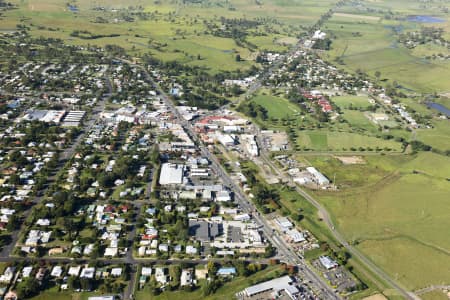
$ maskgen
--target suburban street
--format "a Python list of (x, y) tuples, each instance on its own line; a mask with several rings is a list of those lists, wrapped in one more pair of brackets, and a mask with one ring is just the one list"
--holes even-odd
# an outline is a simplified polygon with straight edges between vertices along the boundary
[(176, 108), (174, 104), (168, 96), (150, 76), (145, 68), (141, 66), (132, 64), (129, 61), (121, 60), (133, 66), (141, 68), (145, 73), (146, 79), (150, 81), (160, 94), (161, 98), (170, 109), (174, 115), (176, 119), (182, 126), (190, 136), (195, 143), (199, 146), (202, 156), (208, 158), (211, 163), (211, 168), (222, 180), (224, 185), (228, 186), (233, 191), (235, 200), (240, 206), (242, 211), (253, 215), (256, 222), (260, 226), (265, 236), (278, 250), (278, 254), (283, 256), (286, 263), (299, 266), (299, 271), (302, 277), (307, 281), (311, 282), (312, 287), (318, 294), (321, 298), (328, 299), (340, 299), (340, 298), (325, 281), (325, 280), (317, 275), (290, 247), (281, 237), (273, 233), (273, 229), (263, 215), (256, 213), (257, 209), (247, 198), (242, 191), (230, 177), (219, 163), (217, 159), (199, 140), (190, 123), (183, 118)]

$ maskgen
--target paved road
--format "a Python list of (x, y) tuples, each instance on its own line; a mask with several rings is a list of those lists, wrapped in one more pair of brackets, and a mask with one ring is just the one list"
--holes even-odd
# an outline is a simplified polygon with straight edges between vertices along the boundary
[(144, 73), (146, 78), (154, 87), (158, 91), (161, 98), (171, 111), (175, 117), (176, 121), (183, 127), (192, 139), (199, 147), (201, 154), (210, 160), (211, 164), (211, 169), (222, 179), (222, 183), (232, 189), (236, 201), (244, 212), (253, 214), (255, 220), (263, 232), (265, 237), (271, 242), (273, 246), (277, 248), (278, 252), (284, 256), (287, 263), (294, 265), (298, 265), (301, 273), (306, 280), (312, 282), (313, 288), (321, 298), (328, 299), (341, 299), (327, 284), (324, 279), (320, 277), (306, 265), (299, 255), (294, 252), (290, 246), (279, 235), (275, 234), (272, 228), (263, 215), (256, 213), (257, 209), (247, 198), (241, 189), (230, 177), (226, 172), (213, 154), (200, 141), (191, 124), (182, 117), (172, 101), (156, 82), (152, 79), (145, 68), (123, 59), (122, 61), (132, 66), (140, 68)]
[[(349, 253), (360, 261), (370, 270), (400, 293), (403, 296), (408, 299), (420, 299), (413, 293), (409, 291), (394, 280), (364, 255), (357, 249), (348, 243), (342, 235), (336, 228), (327, 210), (314, 198), (303, 189), (296, 184), (295, 185), (296, 191), (315, 207), (319, 212), (323, 220), (337, 241), (344, 246)], [(263, 161), (267, 164), (282, 178), (289, 181), (290, 179), (268, 156), (263, 147), (260, 147), (261, 151), (260, 156)], [(259, 145), (263, 145), (263, 144), (260, 138), (260, 132), (255, 132), (257, 137), (257, 141)]]
[[(93, 109), (93, 113), (90, 115), (89, 119), (84, 122), (83, 129), (81, 133), (77, 137), (70, 146), (66, 148), (61, 152), (59, 154), (58, 162), (58, 166), (56, 172), (63, 167), (66, 161), (73, 156), (77, 148), (84, 139), (87, 132), (89, 132), (92, 127), (95, 123), (99, 116), (98, 111), (103, 111), (107, 100), (111, 95), (112, 88), (108, 77), (105, 75), (105, 81), (108, 89), (108, 93), (98, 101), (96, 105)], [(4, 247), (3, 248), (0, 254), (0, 258), (9, 257), (12, 253), (18, 241), (21, 232), (24, 232), (25, 228), (25, 224), (22, 224), (21, 228), (11, 233), (11, 243)], [(55, 179), (56, 173), (49, 177), (48, 179), (46, 188), (42, 191), (41, 190), (41, 195), (45, 195), (46, 191), (50, 186), (54, 179)], [(41, 202), (44, 196), (36, 196), (32, 201), (33, 206), (37, 205)], [(32, 207), (24, 212), (23, 217), (24, 220), (27, 220), (31, 213), (34, 208)]]

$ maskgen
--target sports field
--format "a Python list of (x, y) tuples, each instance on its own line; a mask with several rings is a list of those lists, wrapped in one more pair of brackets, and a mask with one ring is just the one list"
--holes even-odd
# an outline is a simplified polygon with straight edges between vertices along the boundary
[(343, 96), (336, 96), (331, 98), (332, 101), (342, 109), (343, 108), (347, 108), (351, 107), (356, 108), (364, 108), (362, 109), (369, 107), (371, 104), (368, 97), (366, 96), (362, 96), (347, 95)]
[(450, 261), (450, 235), (444, 234), (450, 226), (448, 215), (450, 207), (450, 185), (447, 180), (450, 176), (449, 170), (450, 158), (429, 152), (411, 156), (366, 156), (366, 165), (343, 165), (330, 156), (312, 158), (308, 157), (308, 160), (330, 178), (336, 177), (337, 184), (341, 186), (341, 191), (332, 193), (321, 191), (315, 193), (333, 215), (337, 226), (350, 242), (354, 244), (379, 266), (410, 289), (415, 290), (433, 284), (450, 283), (450, 270), (445, 267)]
[(289, 102), (287, 99), (280, 97), (264, 94), (260, 94), (252, 99), (255, 103), (261, 105), (267, 109), (269, 118), (275, 118), (280, 119), (289, 117), (299, 112), (299, 108), (294, 104)]

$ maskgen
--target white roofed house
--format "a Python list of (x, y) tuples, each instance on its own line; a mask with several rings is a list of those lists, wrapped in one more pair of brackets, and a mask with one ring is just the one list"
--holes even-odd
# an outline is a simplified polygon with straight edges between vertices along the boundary
[(192, 285), (193, 283), (193, 273), (191, 269), (183, 269), (181, 274), (180, 281), (180, 286), (185, 286)]
[(167, 276), (165, 270), (165, 268), (159, 267), (158, 266), (155, 270), (155, 278), (157, 282), (163, 285), (167, 283)]

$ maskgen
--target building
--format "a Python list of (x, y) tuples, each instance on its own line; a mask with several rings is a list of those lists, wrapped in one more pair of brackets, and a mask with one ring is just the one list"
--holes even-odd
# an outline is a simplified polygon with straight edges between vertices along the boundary
[(297, 299), (296, 295), (299, 293), (299, 289), (293, 284), (294, 282), (290, 276), (284, 276), (279, 278), (257, 284), (249, 287), (244, 290), (244, 292), (247, 297), (251, 297), (262, 293), (269, 292), (273, 291), (272, 295), (274, 296), (273, 299), (277, 298), (276, 296), (280, 294), (283, 290), (291, 299)]
[(330, 182), (326, 177), (315, 168), (313, 167), (309, 167), (305, 169), (314, 177), (314, 180), (317, 184), (322, 185), (328, 185)]
[(199, 220), (191, 220), (193, 219), (189, 220), (189, 235), (194, 236), (196, 240), (203, 241), (210, 241), (221, 234), (222, 228), (221, 224), (208, 222), (209, 221)]
[(286, 232), (286, 233), (288, 237), (288, 240), (294, 243), (299, 243), (305, 241), (307, 241), (306, 240), (303, 234), (296, 229), (295, 228), (293, 229)]
[(183, 269), (181, 274), (180, 281), (180, 286), (185, 286), (192, 285), (193, 283), (193, 277), (192, 270), (190, 269)]
[(323, 267), (324, 267), (328, 270), (335, 268), (339, 266), (338, 263), (331, 259), (330, 257), (326, 256), (323, 256), (319, 257), (319, 260)]
[(232, 276), (236, 275), (236, 269), (233, 267), (222, 267), (217, 271), (217, 275), (222, 276)]
[(88, 300), (115, 300), (116, 298), (115, 296), (111, 295), (107, 296), (92, 296), (88, 297)]
[(183, 183), (184, 167), (183, 165), (174, 164), (170, 163), (164, 163), (162, 166), (160, 175), (159, 184), (162, 185), (166, 185), (181, 184)]
[(275, 219), (275, 222), (279, 227), (282, 232), (286, 232), (292, 229), (293, 228), (293, 224), (285, 217), (279, 217)]

